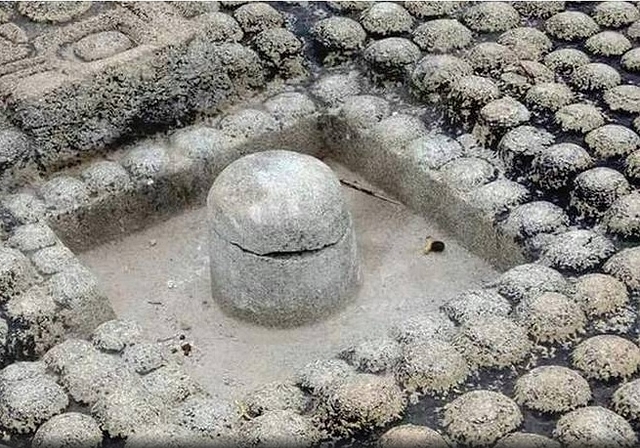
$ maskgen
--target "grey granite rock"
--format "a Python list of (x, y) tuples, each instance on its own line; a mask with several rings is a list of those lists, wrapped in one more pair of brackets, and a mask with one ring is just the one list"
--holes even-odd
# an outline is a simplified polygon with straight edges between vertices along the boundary
[(349, 298), (352, 290), (358, 280), (359, 271), (351, 219), (343, 198), (338, 180), (327, 166), (313, 157), (284, 151), (269, 151), (245, 157), (228, 166), (215, 181), (208, 198), (213, 297), (229, 310), (249, 319), (273, 325), (296, 325), (329, 312)]
[(63, 446), (71, 448), (97, 448), (101, 446), (103, 441), (103, 434), (101, 429), (96, 421), (91, 416), (76, 412), (68, 412), (53, 417), (41, 426), (36, 433), (32, 441), (33, 448), (53, 448)]

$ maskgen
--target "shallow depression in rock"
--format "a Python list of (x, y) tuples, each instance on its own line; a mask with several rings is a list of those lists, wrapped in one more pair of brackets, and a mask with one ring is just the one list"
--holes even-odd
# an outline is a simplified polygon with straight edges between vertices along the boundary
[[(498, 274), (490, 265), (466, 250), (433, 223), (408, 211), (404, 206), (375, 197), (345, 185), (343, 191), (354, 222), (363, 278), (355, 300), (340, 311), (317, 323), (290, 329), (271, 329), (242, 322), (224, 314), (211, 299), (209, 274), (206, 214), (205, 208), (187, 210), (178, 216), (116, 242), (105, 244), (79, 256), (98, 276), (119, 318), (132, 318), (143, 323), (152, 338), (163, 340), (178, 348), (188, 342), (193, 348), (185, 359), (189, 370), (209, 391), (222, 397), (237, 398), (248, 390), (270, 381), (285, 380), (301, 366), (318, 358), (331, 356), (338, 351), (367, 338), (384, 335), (389, 327), (399, 320), (420, 312), (437, 310), (445, 301), (467, 289), (481, 286), (483, 282), (494, 278)], [(429, 235), (445, 241), (447, 246), (443, 253), (423, 254), (424, 239)], [(368, 185), (360, 178), (329, 159), (329, 164), (341, 179), (350, 184)]]

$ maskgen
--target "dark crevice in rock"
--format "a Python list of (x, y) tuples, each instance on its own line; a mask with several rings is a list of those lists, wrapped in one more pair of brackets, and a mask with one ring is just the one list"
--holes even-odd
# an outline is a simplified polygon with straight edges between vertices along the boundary
[(311, 256), (316, 254), (319, 252), (337, 245), (341, 242), (348, 233), (348, 231), (346, 232), (336, 241), (315, 249), (310, 249), (299, 251), (280, 251), (265, 253), (260, 253), (252, 251), (243, 247), (239, 244), (235, 242), (227, 240), (214, 229), (212, 230), (222, 239), (228, 243), (238, 248), (243, 252), (259, 257), (265, 258), (282, 259), (287, 259), (297, 257)]

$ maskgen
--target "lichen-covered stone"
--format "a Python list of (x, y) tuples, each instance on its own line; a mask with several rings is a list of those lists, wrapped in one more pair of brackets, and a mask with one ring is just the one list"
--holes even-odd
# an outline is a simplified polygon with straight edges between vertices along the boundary
[(33, 2), (22, 2), (18, 3), (18, 11), (23, 15), (35, 22), (41, 22), (60, 23), (67, 22), (87, 12), (91, 6), (91, 1), (76, 1), (72, 2), (56, 1), (49, 2), (47, 1), (35, 1)]
[(326, 49), (330, 51), (337, 51), (352, 52), (357, 50), (362, 47), (367, 36), (361, 25), (356, 21), (350, 18), (333, 16), (319, 21), (314, 25), (311, 32), (316, 40)]
[(508, 317), (511, 311), (511, 305), (508, 300), (503, 297), (494, 290), (488, 289), (479, 289), (477, 290), (469, 290), (458, 295), (445, 303), (442, 307), (443, 311), (455, 322), (462, 324), (474, 319), (489, 316)]
[(589, 384), (578, 372), (561, 366), (550, 365), (535, 368), (518, 379), (514, 388), (515, 402), (535, 411), (550, 413), (557, 413), (569, 411), (587, 404), (592, 396)]
[(626, 383), (621, 386), (614, 392), (611, 400), (613, 410), (617, 413), (634, 422), (640, 421), (640, 380), (637, 379)]
[(563, 131), (570, 131), (586, 133), (605, 124), (604, 116), (595, 106), (585, 103), (574, 103), (560, 108), (555, 114), (555, 121), (562, 127)]
[(255, 109), (245, 109), (228, 115), (221, 120), (219, 124), (220, 129), (228, 138), (233, 139), (244, 140), (256, 137), (260, 135), (278, 130), (278, 125), (274, 117), (267, 112)]
[(38, 275), (29, 261), (20, 251), (1, 245), (0, 246), (0, 303), (5, 302), (27, 289), (38, 280)]
[(617, 197), (605, 214), (603, 218), (607, 231), (615, 235), (618, 235), (624, 238), (636, 238), (640, 237), (640, 195), (636, 191), (631, 193)]
[(392, 376), (380, 376), (362, 373), (344, 377), (336, 383), (327, 397), (326, 410), (330, 418), (336, 418), (343, 423), (345, 430), (361, 430), (367, 428), (382, 427), (400, 418), (406, 407), (406, 398)]
[(634, 247), (625, 249), (612, 256), (603, 267), (603, 271), (608, 274), (612, 275), (623, 282), (632, 293), (640, 293), (640, 247)]
[(562, 107), (568, 105), (573, 101), (574, 97), (573, 93), (570, 88), (564, 84), (550, 82), (552, 83), (543, 83), (537, 84), (531, 87), (525, 97), (525, 102), (534, 110), (555, 112)]
[(590, 323), (590, 329), (589, 331), (595, 334), (616, 334), (624, 336), (629, 333), (636, 324), (637, 317), (637, 313), (631, 305), (627, 305), (617, 309), (612, 312), (600, 317), (593, 319)]
[(640, 147), (640, 137), (633, 131), (625, 126), (614, 124), (607, 124), (588, 133), (585, 138), (585, 142), (591, 150), (594, 156), (604, 160), (616, 157), (627, 156)]
[(262, 62), (256, 52), (246, 46), (233, 42), (226, 42), (214, 47), (214, 54), (219, 58), (221, 66), (224, 66), (235, 87), (242, 91), (247, 89), (261, 87), (266, 83), (265, 76)]
[(119, 352), (129, 345), (133, 345), (141, 341), (143, 337), (143, 331), (139, 324), (132, 320), (111, 320), (102, 324), (95, 329), (92, 336), (92, 341), (97, 348), (111, 352)]
[(132, 387), (141, 387), (140, 377), (127, 367), (123, 362), (113, 355), (97, 352), (87, 354), (66, 364), (62, 372), (61, 383), (66, 389), (72, 398), (77, 402), (92, 405), (102, 396), (106, 393), (112, 393), (117, 387), (125, 390)]
[(83, 60), (89, 62), (107, 58), (123, 52), (133, 47), (133, 42), (124, 34), (119, 31), (104, 31), (95, 34), (91, 34), (81, 39), (73, 45), (75, 54)]
[(152, 426), (160, 423), (164, 409), (163, 404), (143, 389), (138, 387), (123, 387), (119, 385), (109, 389), (109, 393), (100, 395), (91, 409), (91, 413), (98, 422), (103, 430), (111, 437), (126, 437), (134, 433), (142, 427)]
[(469, 63), (459, 58), (449, 55), (427, 55), (419, 61), (411, 76), (411, 82), (413, 87), (418, 94), (423, 95), (436, 92), (440, 93), (448, 90), (452, 83), (464, 76), (471, 74), (473, 70)]
[(574, 349), (571, 355), (573, 366), (581, 371), (588, 378), (604, 381), (623, 379), (628, 378), (635, 373), (640, 365), (640, 349), (637, 345), (625, 338), (614, 335), (598, 335), (585, 340)]
[(8, 129), (0, 130), (0, 167), (2, 170), (15, 166), (19, 166), (29, 158), (31, 150), (31, 143), (25, 134), (16, 129)]
[(169, 167), (170, 161), (167, 148), (161, 143), (150, 141), (143, 141), (130, 149), (121, 161), (122, 165), (129, 173), (133, 181), (138, 182), (147, 183), (155, 180), (167, 173)]
[(570, 83), (579, 90), (585, 92), (606, 90), (615, 86), (621, 83), (622, 79), (620, 75), (616, 69), (604, 63), (595, 62), (584, 64), (574, 69), (569, 79)]
[(59, 176), (48, 181), (42, 186), (40, 190), (42, 197), (47, 205), (54, 209), (62, 212), (74, 210), (78, 208), (89, 200), (89, 194), (86, 185), (81, 181), (69, 176)]
[(461, 145), (455, 140), (444, 134), (430, 134), (425, 136), (417, 138), (410, 143), (407, 149), (408, 152), (416, 157), (420, 164), (430, 169), (438, 169), (450, 162), (463, 156), (463, 150)]
[(567, 291), (569, 286), (563, 275), (551, 268), (538, 264), (523, 264), (510, 269), (499, 278), (497, 284), (498, 292), (505, 297), (517, 303), (523, 300), (532, 299), (546, 292), (557, 292), (562, 293)]
[(505, 2), (480, 2), (466, 9), (462, 16), (463, 21), (468, 27), (477, 32), (488, 33), (501, 32), (517, 26), (520, 21), (520, 17), (517, 11), (509, 4)]
[(625, 306), (629, 300), (627, 290), (624, 284), (612, 276), (599, 273), (593, 273), (584, 275), (578, 278), (575, 284), (575, 291), (573, 297), (589, 317), (603, 316), (614, 312)]
[(572, 41), (586, 39), (599, 31), (599, 26), (593, 19), (584, 13), (577, 11), (566, 11), (555, 14), (545, 21), (545, 30), (554, 37), (561, 40)]
[(253, 446), (263, 448), (276, 448), (285, 446), (310, 448), (316, 445), (319, 441), (321, 437), (320, 433), (315, 427), (310, 419), (290, 411), (270, 411), (245, 423), (242, 430), (244, 440)]
[(445, 406), (444, 410), (443, 425), (448, 435), (457, 443), (462, 443), (474, 446), (482, 446), (491, 445), (501, 438), (517, 429), (523, 423), (523, 415), (515, 402), (501, 393), (485, 390), (479, 390), (466, 393)]
[(629, 2), (623, 1), (604, 1), (595, 5), (591, 14), (594, 20), (600, 25), (604, 27), (617, 28), (628, 25), (637, 20), (640, 19), (640, 13), (636, 7)]
[(550, 190), (557, 190), (566, 187), (575, 175), (592, 167), (594, 162), (588, 152), (578, 145), (571, 143), (560, 143), (548, 147), (543, 151), (538, 153), (533, 160), (531, 170), (531, 178), (533, 182), (545, 189)]
[(42, 359), (46, 363), (47, 367), (57, 374), (61, 374), (82, 358), (86, 356), (94, 355), (98, 353), (91, 343), (83, 339), (79, 339), (69, 338), (53, 347), (45, 353)]
[(555, 81), (555, 75), (553, 71), (543, 64), (539, 62), (530, 60), (521, 60), (516, 63), (506, 66), (503, 73), (500, 76), (500, 85), (503, 92), (517, 98), (526, 98), (526, 95), (532, 87), (539, 84), (552, 83)]
[(309, 406), (311, 401), (307, 395), (298, 387), (288, 382), (272, 382), (258, 388), (248, 393), (242, 400), (242, 407), (249, 416), (256, 417), (267, 412), (282, 410), (291, 411), (297, 413), (303, 413)]
[(616, 111), (621, 111), (627, 113), (640, 113), (640, 87), (634, 85), (627, 84), (614, 87), (606, 91), (602, 97), (611, 110)]
[(115, 314), (106, 295), (98, 285), (96, 277), (87, 269), (74, 263), (72, 266), (50, 277), (45, 284), (54, 300), (61, 307), (60, 316), (69, 333), (82, 337), (89, 337), (91, 332), (102, 323), (115, 318)]
[(608, 57), (619, 56), (623, 54), (632, 48), (631, 42), (623, 34), (612, 31), (603, 31), (589, 38), (585, 43), (585, 48), (591, 53), (595, 55)]
[(420, 59), (421, 55), (420, 51), (417, 46), (407, 39), (399, 37), (390, 37), (372, 42), (364, 51), (364, 59), (368, 62), (377, 70), (382, 71), (385, 75), (396, 74), (405, 74), (405, 68)]
[(32, 443), (32, 448), (57, 448), (63, 446), (67, 448), (97, 448), (101, 446), (103, 441), (103, 434), (101, 429), (96, 421), (91, 416), (76, 412), (68, 412), (54, 417), (49, 420), (40, 427), (33, 438)]
[(495, 179), (497, 172), (495, 167), (483, 159), (472, 157), (464, 157), (453, 160), (442, 166), (440, 170), (443, 179), (452, 189), (460, 191), (469, 191), (487, 183)]
[(527, 336), (525, 329), (509, 318), (491, 316), (482, 318), (471, 319), (461, 327), (458, 335), (454, 337), (453, 344), (456, 349), (460, 351), (473, 369), (486, 368), (503, 368), (519, 364), (529, 355), (532, 345)]
[(571, 72), (579, 67), (590, 63), (590, 58), (583, 52), (574, 48), (560, 48), (548, 54), (544, 57), (544, 64), (551, 69), (556, 72), (562, 73)]
[[(197, 16), (196, 21), (202, 24), (202, 32), (211, 42), (223, 42), (227, 41), (234, 42), (238, 42), (244, 37), (244, 32), (236, 20), (230, 15), (219, 12), (208, 12)], [(195, 3), (203, 4), (204, 3), (194, 2)], [(178, 2), (182, 3), (186, 2)]]
[(356, 370), (343, 360), (335, 359), (329, 359), (325, 360), (319, 360), (308, 364), (296, 373), (296, 384), (306, 390), (310, 391), (313, 395), (322, 396), (328, 395), (339, 381), (349, 376), (356, 374)]
[(389, 116), (391, 112), (389, 103), (385, 100), (377, 96), (369, 95), (359, 95), (345, 99), (338, 115), (338, 117), (349, 125), (352, 129), (365, 130), (370, 128), (383, 119)]
[(258, 33), (267, 29), (281, 27), (284, 23), (284, 18), (278, 11), (267, 3), (259, 2), (250, 2), (241, 6), (234, 11), (234, 17), (246, 33)]
[(30, 194), (24, 193), (18, 193), (6, 196), (2, 200), (2, 204), (20, 224), (35, 223), (42, 220), (46, 212), (46, 206), (43, 201)]
[(279, 67), (287, 57), (291, 57), (300, 53), (302, 46), (302, 42), (290, 31), (283, 28), (270, 28), (259, 33), (254, 40), (254, 45), (258, 53), (273, 67)]
[(392, 428), (385, 432), (379, 439), (378, 444), (380, 448), (403, 448), (417, 446), (425, 446), (436, 448), (446, 448), (448, 446), (444, 438), (436, 431), (426, 426), (410, 424), (404, 424)]
[(635, 151), (626, 158), (625, 162), (626, 166), (625, 173), (632, 181), (640, 180), (640, 151)]
[(388, 2), (377, 2), (362, 12), (360, 18), (360, 22), (365, 30), (370, 33), (375, 35), (384, 36), (394, 35), (409, 32), (413, 26), (414, 18), (399, 4)]
[(190, 396), (195, 395), (202, 391), (200, 387), (191, 376), (187, 373), (183, 367), (174, 363), (167, 363), (167, 364), (143, 376), (142, 381), (145, 390), (149, 393), (156, 399), (160, 400), (165, 406), (174, 406), (185, 400)]
[(489, 78), (472, 75), (463, 77), (454, 82), (448, 95), (446, 101), (448, 106), (446, 110), (447, 115), (454, 121), (466, 125), (473, 123), (476, 119), (478, 110), (490, 102), (500, 97), (500, 90), (496, 84)]
[(510, 97), (505, 97), (493, 101), (484, 106), (480, 111), (480, 116), (485, 123), (490, 127), (503, 128), (509, 128), (517, 126), (529, 120), (531, 115), (527, 108), (522, 104), (516, 100)]
[(237, 443), (235, 439), (240, 416), (237, 411), (236, 406), (221, 400), (212, 398), (205, 398), (201, 396), (195, 396), (188, 399), (173, 410), (170, 414), (169, 421), (174, 422), (178, 425), (187, 429), (195, 432), (208, 439), (209, 443), (216, 443), (228, 446)]
[(625, 177), (619, 172), (613, 169), (605, 167), (596, 167), (583, 172), (576, 176), (573, 182), (574, 187), (570, 194), (570, 204), (582, 215), (586, 217), (599, 217), (616, 201), (629, 192), (629, 183)]
[(420, 117), (406, 114), (396, 114), (383, 119), (371, 128), (371, 138), (379, 145), (385, 148), (403, 148), (413, 140), (427, 135), (427, 129), (424, 122)]
[[(501, 439), (494, 445), (494, 448), (524, 448), (522, 447), (531, 448), (561, 448), (560, 443), (543, 435), (532, 433), (516, 432), (518, 433), (512, 433)], [(563, 2), (521, 2), (524, 3), (538, 3), (542, 4), (551, 3), (565, 3)]]
[(502, 34), (498, 39), (498, 43), (508, 46), (516, 54), (518, 58), (523, 59), (538, 60), (552, 48), (552, 42), (543, 32), (531, 27), (521, 27), (512, 29)]
[(568, 224), (569, 220), (566, 214), (561, 208), (556, 205), (546, 201), (534, 201), (515, 207), (510, 213), (502, 225), (502, 229), (505, 234), (517, 239), (524, 239), (532, 237), (542, 233), (556, 233), (565, 229)]
[(499, 179), (480, 187), (471, 192), (469, 199), (472, 204), (480, 209), (489, 216), (494, 217), (504, 214), (513, 208), (525, 202), (530, 198), (530, 194), (527, 188), (520, 184), (506, 179)]
[(512, 129), (503, 136), (498, 145), (498, 151), (508, 171), (514, 173), (521, 172), (526, 168), (528, 168), (536, 155), (544, 151), (548, 147), (553, 144), (555, 139), (553, 135), (543, 129), (527, 125), (523, 125)]
[(575, 410), (561, 417), (553, 432), (554, 438), (558, 439), (562, 444), (568, 448), (629, 448), (636, 445), (637, 440), (634, 430), (624, 418), (605, 408), (598, 406), (591, 406)]
[(31, 261), (38, 271), (40, 273), (44, 275), (52, 275), (74, 266), (81, 266), (80, 262), (73, 252), (65, 246), (61, 244), (57, 244), (52, 246), (43, 248), (37, 251), (31, 255)]
[(322, 78), (311, 87), (311, 92), (325, 103), (332, 106), (342, 103), (346, 99), (360, 93), (361, 89), (358, 76), (355, 72), (344, 74), (336, 74), (327, 76)]
[(57, 343), (62, 340), (66, 332), (64, 326), (58, 316), (58, 309), (54, 300), (49, 292), (38, 284), (7, 302), (4, 314), (12, 330), (8, 338), (8, 345), (13, 353), (20, 358), (40, 356)]
[(546, 292), (534, 298), (529, 298), (519, 303), (516, 309), (517, 318), (519, 323), (528, 329), (529, 334), (535, 341), (543, 343), (563, 343), (573, 339), (579, 334), (584, 332), (586, 324), (586, 317), (578, 304), (563, 294), (552, 292)]
[(508, 66), (516, 63), (518, 59), (516, 53), (506, 46), (495, 42), (483, 42), (477, 44), (469, 49), (465, 55), (465, 59), (473, 68), (476, 73), (482, 75), (487, 75), (496, 76)]
[(421, 19), (442, 17), (449, 16), (464, 7), (466, 3), (459, 1), (449, 1), (445, 2), (437, 1), (421, 1), (423, 0), (413, 1), (412, 0), (404, 2), (404, 7), (414, 16)]
[(621, 66), (626, 70), (632, 72), (640, 72), (640, 48), (633, 48), (625, 53), (621, 59)]
[(456, 333), (456, 328), (454, 324), (444, 313), (436, 311), (437, 312), (423, 313), (405, 319), (398, 323), (393, 324), (388, 334), (402, 344), (406, 344), (423, 341), (427, 341), (434, 338), (449, 341)]
[(328, 1), (327, 6), (331, 9), (335, 11), (342, 12), (354, 12), (361, 11), (369, 7), (371, 3), (370, 1), (361, 1)]
[(17, 433), (33, 433), (39, 425), (65, 410), (69, 404), (69, 398), (62, 387), (46, 376), (36, 376), (8, 383), (4, 382), (0, 383), (2, 394), (0, 394), (0, 424), (5, 428)]
[(47, 365), (41, 361), (18, 361), (4, 367), (0, 372), (0, 384), (4, 386), (27, 379), (46, 377), (55, 380), (55, 375), (50, 375), (47, 371)]
[(146, 374), (165, 365), (167, 362), (168, 355), (160, 344), (147, 342), (143, 342), (132, 345), (126, 345), (122, 353), (122, 358), (124, 362), (139, 374)]
[(404, 389), (410, 392), (417, 392), (427, 394), (440, 394), (445, 393), (466, 380), (470, 373), (470, 369), (464, 357), (450, 343), (434, 339), (427, 342), (409, 344), (403, 348), (402, 360), (398, 366), (396, 373), (399, 382)]
[(553, 236), (545, 246), (542, 251), (541, 258), (541, 262), (561, 271), (567, 271), (573, 273), (583, 273), (597, 268), (612, 255), (615, 253), (616, 249), (613, 243), (606, 237), (593, 231), (584, 229), (572, 230), (565, 233)]
[(110, 194), (122, 192), (131, 187), (131, 180), (129, 175), (122, 165), (112, 161), (99, 161), (92, 164), (81, 173), (81, 177), (89, 190), (92, 194)]
[(265, 108), (273, 115), (283, 128), (294, 123), (299, 120), (311, 117), (316, 113), (317, 109), (313, 100), (306, 94), (298, 92), (284, 92), (268, 99), (264, 103)]
[(455, 19), (437, 19), (428, 21), (416, 28), (413, 32), (413, 41), (423, 50), (432, 53), (447, 53), (464, 48), (472, 42), (473, 36), (470, 30)]
[(393, 339), (388, 337), (373, 339), (368, 339), (346, 349), (341, 352), (340, 356), (360, 371), (367, 373), (381, 373), (391, 371), (398, 363), (402, 355), (402, 351), (400, 343)]

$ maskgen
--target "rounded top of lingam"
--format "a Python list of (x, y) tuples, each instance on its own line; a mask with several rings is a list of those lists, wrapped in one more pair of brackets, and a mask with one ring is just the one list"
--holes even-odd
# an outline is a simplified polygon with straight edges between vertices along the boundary
[(216, 179), (208, 195), (209, 223), (224, 239), (238, 245), (244, 249), (262, 255), (277, 252), (294, 252), (316, 250), (338, 242), (350, 227), (349, 213), (341, 191), (340, 182), (328, 166), (314, 157), (285, 150), (270, 150), (242, 157), (225, 168)]

